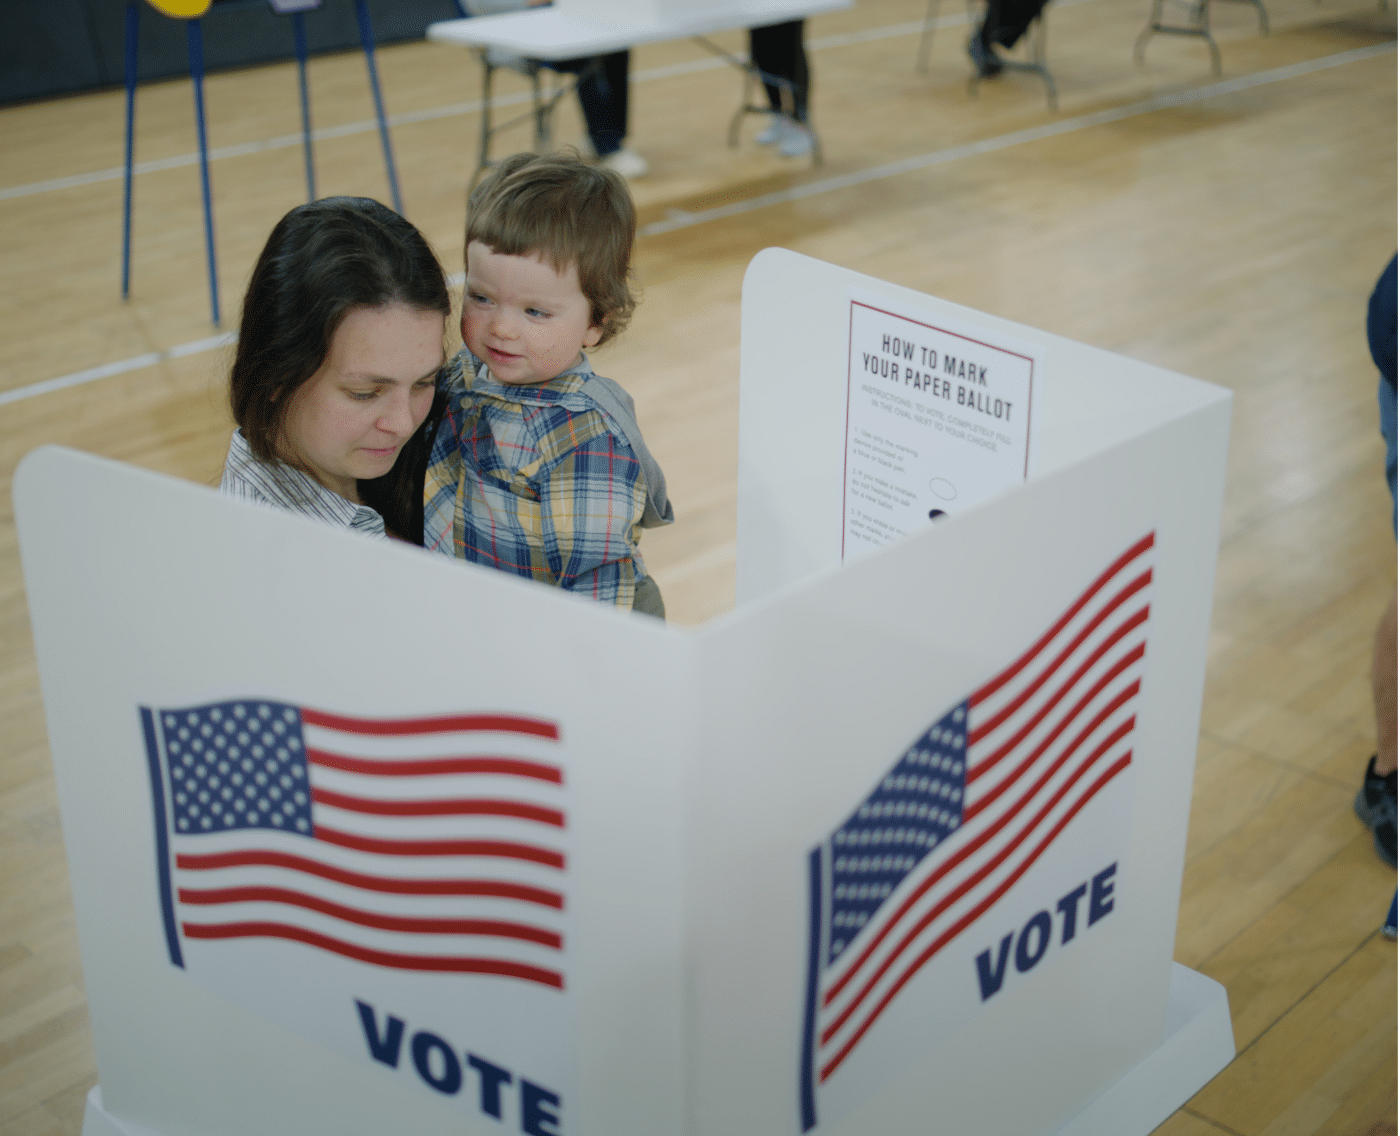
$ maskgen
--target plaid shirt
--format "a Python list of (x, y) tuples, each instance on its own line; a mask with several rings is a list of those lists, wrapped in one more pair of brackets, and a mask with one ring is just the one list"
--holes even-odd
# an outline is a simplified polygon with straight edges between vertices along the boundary
[(592, 371), (587, 359), (545, 384), (509, 387), (496, 382), (486, 366), (464, 349), (449, 362), (442, 375), (449, 396), (447, 411), (434, 440), (425, 480), (424, 547), (568, 589), (630, 610), (637, 583), (647, 575), (637, 547), (648, 492), (636, 455), (585, 391)]

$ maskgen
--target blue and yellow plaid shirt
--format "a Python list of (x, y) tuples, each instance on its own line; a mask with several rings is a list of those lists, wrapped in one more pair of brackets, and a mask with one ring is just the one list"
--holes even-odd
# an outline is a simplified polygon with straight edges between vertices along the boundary
[(464, 349), (448, 363), (441, 377), (448, 395), (447, 412), (436, 433), (425, 480), (424, 543), (430, 549), (554, 585), (631, 609), (637, 582), (647, 576), (637, 547), (647, 494), (640, 464), (626, 440), (611, 430), (608, 419), (583, 389), (593, 373), (587, 359), (543, 385), (505, 386), (495, 381), (486, 366)]

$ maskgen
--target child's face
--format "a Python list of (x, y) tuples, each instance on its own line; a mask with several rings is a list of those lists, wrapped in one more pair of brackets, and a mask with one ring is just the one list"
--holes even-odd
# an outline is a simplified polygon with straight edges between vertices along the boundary
[(475, 240), (468, 245), (462, 320), (463, 341), (476, 357), (486, 362), (496, 380), (509, 386), (546, 383), (579, 361), (581, 348), (596, 346), (603, 332), (591, 320), (591, 305), (579, 286), (576, 264), (571, 263), (561, 273), (538, 256), (499, 255), (484, 243)]
[(443, 364), (444, 317), (439, 313), (392, 304), (382, 308), (352, 308), (335, 331), (323, 366), (293, 394), (284, 424), (288, 458), (310, 471), (319, 483), (350, 500), (358, 501), (356, 480), (381, 477), (392, 468), (401, 448), (423, 422), (431, 407), (437, 372)]

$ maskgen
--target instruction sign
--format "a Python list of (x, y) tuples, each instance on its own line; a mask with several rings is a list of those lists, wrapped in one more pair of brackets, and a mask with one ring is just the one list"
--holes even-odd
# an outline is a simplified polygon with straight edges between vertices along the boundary
[(986, 332), (941, 321), (939, 326), (888, 310), (884, 303), (853, 293), (849, 302), (850, 316), (842, 556), (881, 546), (945, 514), (959, 511), (1025, 480), (1028, 472), (1034, 385), (1041, 367), (1037, 351), (1019, 341), (990, 342)]

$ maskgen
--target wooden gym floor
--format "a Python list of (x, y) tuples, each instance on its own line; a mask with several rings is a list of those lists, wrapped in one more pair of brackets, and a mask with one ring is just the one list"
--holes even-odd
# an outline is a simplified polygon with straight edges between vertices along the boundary
[[(809, 22), (807, 34), (827, 165), (815, 170), (744, 142), (731, 152), (723, 136), (738, 80), (686, 41), (635, 51), (632, 143), (654, 167), (635, 187), (644, 226), (635, 266), (646, 296), (630, 331), (595, 362), (634, 392), (651, 446), (667, 470), (680, 521), (643, 545), (676, 620), (696, 624), (733, 605), (739, 286), (748, 259), (776, 244), (1230, 387), (1236, 402), (1212, 641), (1176, 956), (1228, 986), (1239, 1057), (1158, 1131), (1166, 1136), (1355, 1136), (1396, 1131), (1396, 956), (1378, 929), (1395, 884), (1350, 809), (1374, 737), (1367, 673), (1372, 632), (1396, 580), (1363, 312), (1370, 287), (1396, 246), (1396, 68), (1394, 15), (1371, 0), (1268, 0), (1273, 33), (1262, 37), (1248, 5), (1213, 5), (1225, 74), (1214, 78), (1201, 42), (1157, 36), (1139, 67), (1130, 51), (1147, 13), (1145, 0), (1061, 0), (1050, 10), (1050, 54), (1062, 105), (1050, 114), (1037, 78), (1009, 74), (968, 95), (963, 11), (946, 3), (926, 77), (913, 72), (923, 0), (862, 0), (854, 10)], [(0, 1136), (77, 1133), (95, 1068), (8, 490), (14, 465), (33, 446), (56, 441), (202, 482), (216, 481), (230, 430), (221, 392), (228, 348), (210, 349), (189, 82), (143, 87), (140, 106), (133, 298), (119, 301), (121, 92), (0, 109), (0, 796)], [(292, 66), (214, 75), (207, 86), (225, 326), (235, 326), (241, 289), (266, 232), (304, 193)], [(381, 52), (407, 211), (458, 273), (465, 187), (472, 168), (479, 71), (466, 51), (418, 43)], [(320, 192), (388, 196), (360, 58), (356, 53), (312, 63)], [(32, 386), (123, 362), (130, 368), (59, 390)], [(580, 136), (571, 104), (561, 112), (562, 140)]]

